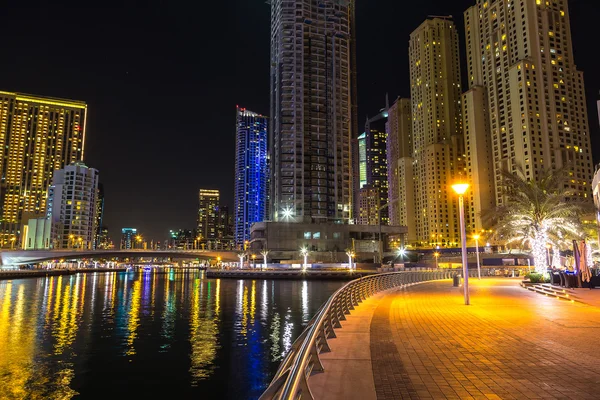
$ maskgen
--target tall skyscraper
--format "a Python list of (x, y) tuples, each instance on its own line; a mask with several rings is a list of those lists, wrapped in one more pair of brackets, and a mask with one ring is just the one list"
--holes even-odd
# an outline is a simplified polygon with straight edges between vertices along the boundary
[[(267, 154), (268, 140), (267, 136), (268, 118), (245, 109), (237, 107), (236, 130), (235, 187), (234, 201), (235, 205), (235, 244), (241, 245), (250, 238), (250, 226), (254, 223), (266, 220), (269, 176)], [(226, 217), (220, 221), (222, 237), (224, 236), (224, 229), (227, 225)]]
[(352, 216), (352, 195), (350, 141), (356, 134), (356, 74), (353, 36), (354, 18), (354, 0), (271, 0), (271, 135), (269, 144), (272, 169), (272, 188), (271, 193), (272, 219), (276, 221), (317, 222), (325, 221), (348, 222)]
[(48, 190), (47, 216), (51, 221), (51, 242), (53, 248), (64, 249), (68, 248), (93, 249), (95, 240), (97, 217), (98, 173), (96, 169), (87, 167), (83, 162), (76, 162), (54, 172), (52, 183)]
[(199, 198), (198, 221), (196, 234), (201, 235), (203, 240), (207, 241), (208, 240), (216, 239), (218, 234), (218, 211), (220, 196), (219, 190), (203, 189), (199, 189)]
[[(354, 196), (357, 201), (357, 215), (356, 222), (360, 224), (368, 224), (377, 225), (381, 222), (382, 225), (388, 225), (389, 221), (386, 205), (388, 200), (388, 188), (386, 146), (387, 137), (387, 133), (380, 130), (371, 129), (369, 122), (367, 122), (364, 133), (359, 136), (358, 140), (353, 143), (358, 144), (358, 187), (355, 187), (355, 194)], [(376, 202), (379, 208), (379, 211), (373, 209), (375, 203), (372, 201), (367, 202), (360, 198), (368, 193), (369, 197), (375, 193), (378, 198)], [(363, 204), (367, 205), (370, 211), (368, 212), (361, 209)], [(375, 216), (374, 217), (364, 218), (366, 214)], [(366, 186), (370, 190), (361, 192)]]
[(122, 234), (120, 246), (120, 249), (133, 249), (135, 245), (135, 242), (137, 234), (137, 229), (135, 228), (122, 228)]
[(458, 34), (451, 18), (436, 17), (425, 21), (411, 34), (409, 49), (412, 113), (413, 120), (412, 124), (415, 192), (415, 217), (416, 235), (419, 242), (433, 245), (456, 246), (460, 241), (456, 198), (451, 189), (457, 174), (461, 173), (463, 138), (461, 108), (460, 102), (461, 98)]
[(10, 247), (11, 239), (20, 237), (22, 224), (26, 223), (28, 219), (43, 216), (46, 210), (46, 200), (54, 171), (74, 162), (83, 160), (84, 150), (87, 105), (83, 102), (0, 91), (0, 145), (3, 150), (0, 160), (0, 173), (2, 180), (0, 187), (0, 247)]
[[(570, 175), (565, 184), (572, 198), (590, 198), (593, 169), (587, 111), (582, 72), (578, 71), (574, 61), (567, 0), (542, 1), (538, 0), (480, 0), (464, 13), (468, 64), (469, 88), (483, 92), (479, 97), (485, 97), (489, 113), (482, 118), (487, 119), (490, 138), (490, 155), (492, 164), (495, 202), (499, 206), (505, 202), (501, 188), (501, 172), (505, 170), (510, 172), (522, 168), (526, 178), (535, 180), (545, 169), (569, 166)], [(466, 148), (469, 159), (473, 159), (474, 145)], [(471, 161), (470, 168), (475, 172), (480, 166)], [(467, 106), (477, 107), (477, 102), (471, 101)]]
[(96, 206), (96, 231), (94, 241), (94, 248), (100, 248), (100, 242), (104, 241), (103, 236), (103, 230), (106, 228), (103, 226), (104, 206), (104, 189), (102, 183), (98, 183), (97, 197)]
[(388, 198), (389, 204), (388, 208), (389, 224), (395, 226), (405, 226), (409, 229), (406, 239), (408, 243), (416, 241), (415, 211), (413, 168), (413, 151), (411, 105), (410, 99), (398, 98), (388, 110), (388, 120), (386, 125), (387, 139), (388, 185)]

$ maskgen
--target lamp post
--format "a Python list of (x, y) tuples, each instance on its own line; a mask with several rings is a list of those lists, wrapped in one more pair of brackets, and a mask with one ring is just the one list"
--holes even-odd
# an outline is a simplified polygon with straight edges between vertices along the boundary
[(82, 243), (83, 239), (80, 237), (76, 240), (78, 240), (78, 247), (81, 251), (82, 247)]
[(15, 241), (16, 241), (16, 237), (13, 236), (10, 240), (11, 242), (11, 249), (14, 249)]
[(219, 256), (217, 256), (217, 267), (221, 267), (222, 269), (221, 258), (220, 256)]
[(464, 193), (469, 189), (469, 184), (465, 183), (452, 184), (452, 188), (459, 197), (459, 207), (460, 225), (461, 233), (462, 255), (463, 272), (464, 280), (464, 297), (465, 305), (469, 305), (470, 303), (468, 283), (468, 267), (467, 263), (466, 240), (465, 220), (464, 215)]
[(256, 254), (252, 254), (253, 266), (254, 270), (256, 267)]
[(239, 254), (238, 253), (238, 257), (240, 260), (240, 269), (243, 269), (244, 259), (246, 255), (246, 254), (247, 253), (243, 252)]
[[(265, 249), (266, 250), (261, 251), (261, 255), (263, 256), (263, 266), (266, 271), (267, 267), (267, 257), (269, 253), (269, 251)], [(261, 269), (262, 271), (262, 268)]]
[(479, 234), (475, 234), (474, 236), (473, 234), (473, 239), (475, 240), (476, 248), (477, 270), (478, 268), (478, 277), (479, 281), (481, 279), (480, 262), (479, 252), (478, 241), (480, 239), (480, 235)]
[(353, 269), (353, 260), (352, 260), (354, 256), (354, 252), (352, 250), (348, 250), (347, 252), (346, 250), (346, 254), (349, 258), (349, 270), (352, 271)]
[(73, 248), (74, 246), (74, 235), (72, 234), (69, 235), (68, 248)]
[(402, 264), (404, 264), (404, 257), (406, 253), (406, 250), (404, 248), (400, 247), (398, 250), (398, 255), (399, 257), (400, 255)]
[(302, 247), (304, 248), (301, 248), (300, 252), (302, 255), (304, 259), (303, 270), (303, 272), (305, 272), (307, 268), (307, 262), (308, 250), (306, 247)]
[(440, 255), (440, 253), (438, 252), (434, 252), (434, 254), (433, 254), (435, 258), (435, 265), (436, 269), (440, 268), (438, 266), (438, 259)]

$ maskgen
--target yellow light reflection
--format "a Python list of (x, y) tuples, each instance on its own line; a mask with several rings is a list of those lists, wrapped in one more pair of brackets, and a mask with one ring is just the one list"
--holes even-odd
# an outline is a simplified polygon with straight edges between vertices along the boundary
[(128, 349), (125, 354), (130, 356), (136, 354), (133, 344), (137, 336), (137, 329), (140, 324), (140, 318), (139, 314), (141, 299), (141, 281), (142, 280), (138, 279), (134, 282), (133, 286), (131, 298), (131, 303), (129, 308), (128, 319), (128, 332), (127, 343)]

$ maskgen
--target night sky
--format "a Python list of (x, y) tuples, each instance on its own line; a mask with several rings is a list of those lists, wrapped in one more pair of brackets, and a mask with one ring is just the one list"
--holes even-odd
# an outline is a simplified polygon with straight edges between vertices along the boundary
[[(98, 169), (105, 189), (105, 224), (109, 227), (113, 240), (118, 240), (121, 227), (136, 227), (147, 239), (164, 240), (170, 229), (195, 227), (199, 187), (221, 189), (223, 204), (233, 204), (235, 104), (269, 115), (269, 51), (270, 9), (264, 0), (201, 0), (193, 6), (181, 1), (150, 2), (142, 7), (131, 2), (112, 8), (100, 1), (98, 6), (62, 5), (57, 2), (11, 2), (2, 6), (3, 49), (0, 64), (0, 89), (87, 101), (89, 111), (85, 155), (87, 165)], [(462, 14), (476, 0), (357, 0), (357, 40), (360, 125), (364, 125), (365, 115), (375, 115), (384, 104), (385, 92), (391, 99), (409, 96), (408, 35), (429, 15), (454, 15), (461, 37), (463, 33)], [(570, 0), (575, 61), (585, 75), (595, 162), (600, 162), (600, 135), (595, 103), (600, 87), (600, 56), (596, 39), (600, 13), (599, 0)]]

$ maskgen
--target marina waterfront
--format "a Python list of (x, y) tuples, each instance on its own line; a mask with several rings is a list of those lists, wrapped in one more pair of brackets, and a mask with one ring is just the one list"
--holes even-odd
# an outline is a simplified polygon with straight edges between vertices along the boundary
[(312, 316), (329, 296), (345, 282), (332, 280), (323, 281), (228, 279), (207, 279), (203, 271), (166, 268), (125, 272), (93, 273), (0, 281), (0, 398), (94, 398), (98, 396), (113, 398), (150, 398), (175, 393), (181, 398), (245, 399), (258, 397), (267, 386), (286, 352)]

